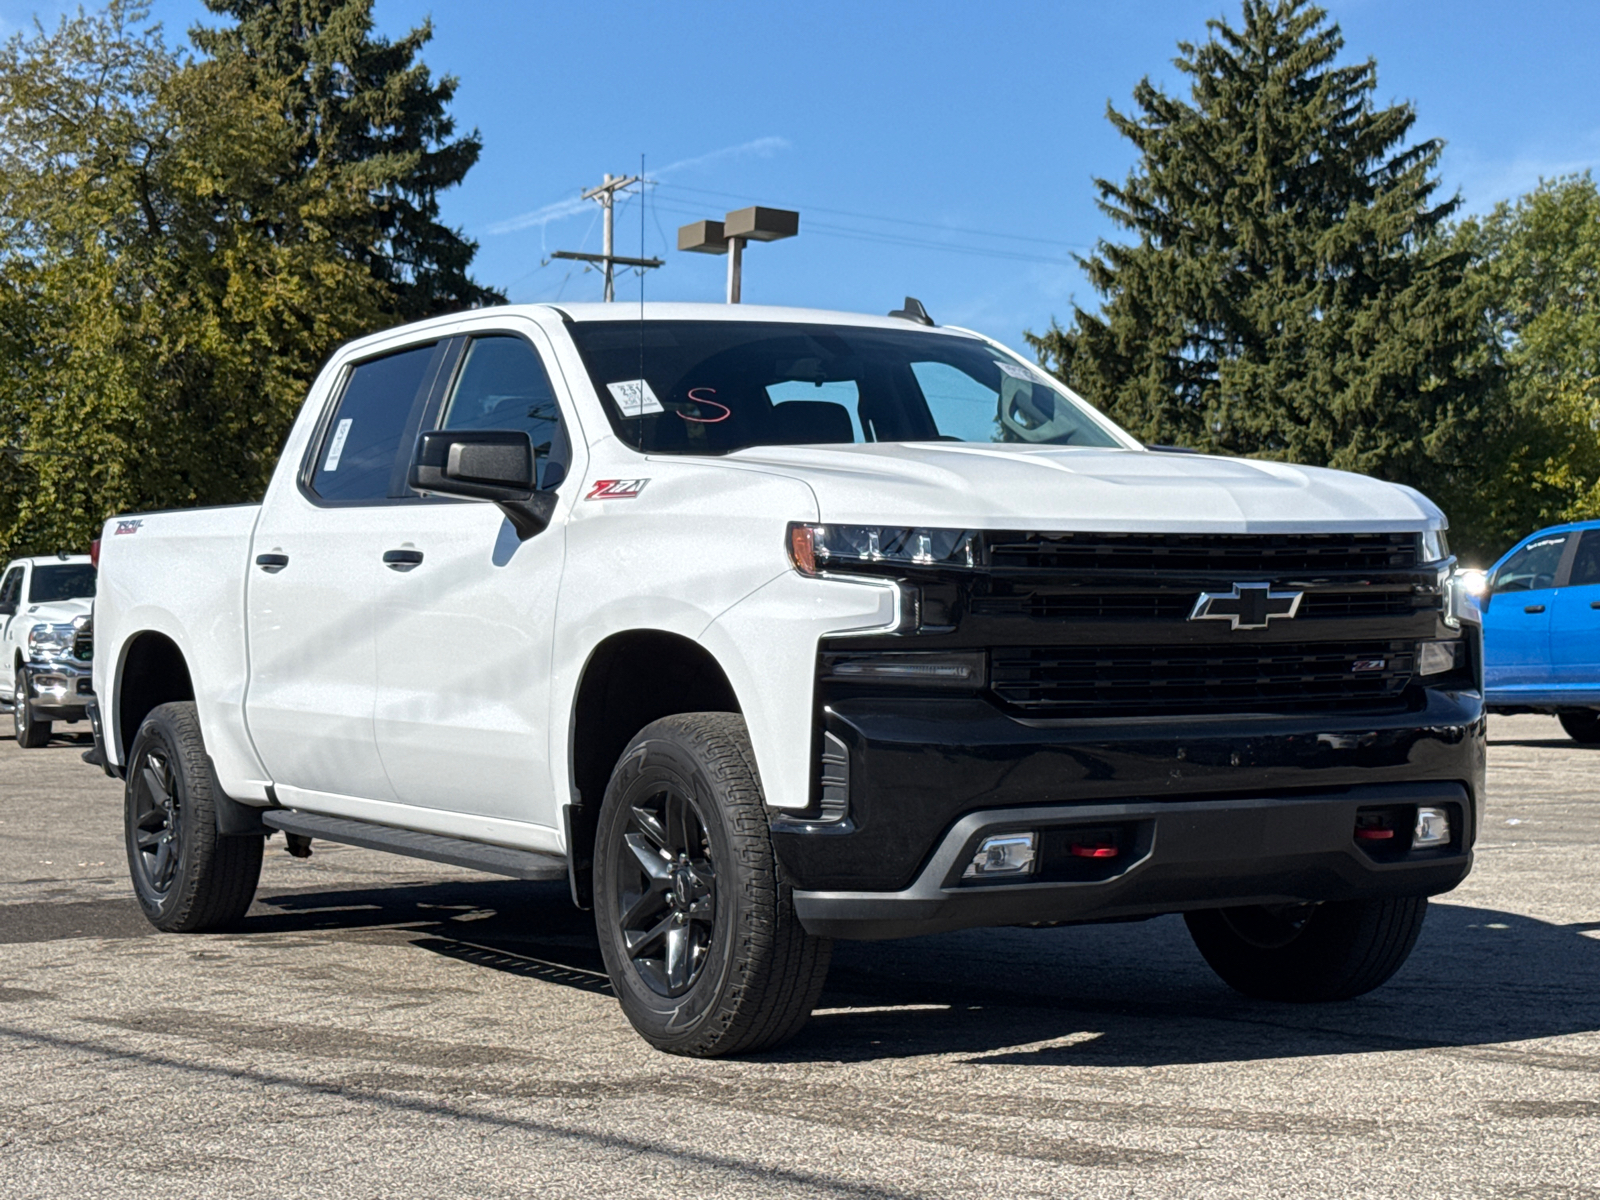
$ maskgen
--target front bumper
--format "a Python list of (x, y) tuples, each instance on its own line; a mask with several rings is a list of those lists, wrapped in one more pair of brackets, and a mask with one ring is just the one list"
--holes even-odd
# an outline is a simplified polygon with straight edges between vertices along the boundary
[(14, 698), (14, 703), (26, 702), (33, 717), (40, 720), (74, 722), (84, 719), (87, 706), (93, 699), (92, 670), (88, 665), (56, 660), (43, 662), (31, 661), (24, 663), (22, 667), (26, 696)]
[[(1013, 718), (980, 698), (858, 700), (836, 703), (824, 711), (823, 728), (849, 751), (849, 818), (828, 824), (779, 814), (772, 821), (774, 844), (805, 927), (818, 936), (878, 938), (999, 924), (1108, 920), (1206, 907), (1434, 894), (1454, 888), (1469, 871), (1483, 793), (1485, 724), (1480, 693), (1430, 689), (1421, 709), (1366, 717), (1239, 717), (1033, 722)], [(1093, 878), (1050, 878), (977, 887), (958, 878), (983, 837), (1014, 830), (1058, 831), (1104, 825), (1119, 826), (1129, 840), (1115, 868)], [(1377, 857), (1354, 840), (1357, 809), (1444, 804), (1457, 812), (1451, 848)]]
[[(1461, 827), (1469, 807), (1466, 789), (1454, 783), (1352, 789), (1339, 796), (1055, 806), (993, 810), (969, 814), (950, 828), (910, 887), (893, 892), (795, 890), (794, 903), (803, 926), (815, 936), (859, 939), (890, 938), (979, 926), (1117, 920), (1201, 908), (1438, 894), (1456, 886), (1471, 868), (1470, 831)], [(1443, 807), (1455, 816), (1452, 844), (1440, 849), (1368, 851), (1353, 837), (1358, 811), (1413, 812), (1418, 804)], [(1035, 831), (1046, 850), (1039, 869), (1044, 878), (976, 885), (960, 877), (984, 837), (1024, 831)], [(1115, 861), (1073, 860), (1063, 853), (1073, 830), (1113, 828), (1125, 834), (1124, 853)]]

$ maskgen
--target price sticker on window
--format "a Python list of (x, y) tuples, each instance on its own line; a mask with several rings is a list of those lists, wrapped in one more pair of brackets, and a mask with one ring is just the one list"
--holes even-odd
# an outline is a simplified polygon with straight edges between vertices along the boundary
[(637, 417), (650, 414), (662, 413), (664, 409), (646, 379), (614, 382), (607, 385), (623, 417)]

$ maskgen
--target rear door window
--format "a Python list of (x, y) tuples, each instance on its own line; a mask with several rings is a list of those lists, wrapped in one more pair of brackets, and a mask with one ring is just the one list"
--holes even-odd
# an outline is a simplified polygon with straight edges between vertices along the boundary
[(1569, 586), (1583, 586), (1600, 585), (1600, 530), (1589, 530), (1582, 533), (1573, 561)]
[(436, 346), (428, 344), (357, 364), (351, 371), (333, 417), (325, 432), (315, 460), (311, 488), (323, 500), (350, 502), (378, 502), (396, 494), (396, 463), (417, 411), (426, 398)]
[(479, 336), (470, 340), (437, 428), (444, 430), (516, 430), (528, 433), (538, 453), (540, 485), (545, 486), (555, 470), (564, 471), (570, 457), (557, 399), (546, 369), (534, 348), (523, 338), (510, 334)]

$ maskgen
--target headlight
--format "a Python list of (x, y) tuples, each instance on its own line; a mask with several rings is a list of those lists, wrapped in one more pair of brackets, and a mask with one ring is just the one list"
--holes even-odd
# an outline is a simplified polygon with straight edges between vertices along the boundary
[(978, 534), (973, 531), (933, 528), (795, 524), (789, 526), (788, 549), (791, 560), (798, 571), (811, 576), (830, 570), (879, 571), (904, 567), (932, 567), (967, 570), (979, 565), (980, 546)]
[(28, 645), (30, 653), (41, 657), (60, 657), (69, 654), (76, 634), (76, 627), (72, 624), (53, 624), (41, 623), (33, 626), (28, 635)]
[(1420, 540), (1420, 554), (1422, 563), (1441, 562), (1449, 557), (1448, 544), (1444, 530), (1440, 529), (1422, 532)]

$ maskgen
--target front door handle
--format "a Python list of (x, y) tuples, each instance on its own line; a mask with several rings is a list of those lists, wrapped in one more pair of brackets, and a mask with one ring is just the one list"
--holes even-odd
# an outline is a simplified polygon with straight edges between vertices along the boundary
[(1523, 612), (1530, 614), (1537, 614), (1545, 612), (1545, 605), (1540, 604), (1525, 606)]
[(1591, 601), (1590, 604), (1591, 609), (1600, 609), (1600, 600), (1595, 601)]
[(280, 553), (264, 553), (256, 556), (255, 564), (267, 573), (276, 573), (283, 570), (289, 563), (288, 555)]
[(424, 556), (421, 551), (405, 549), (385, 551), (381, 557), (384, 564), (397, 571), (407, 571), (422, 563)]

